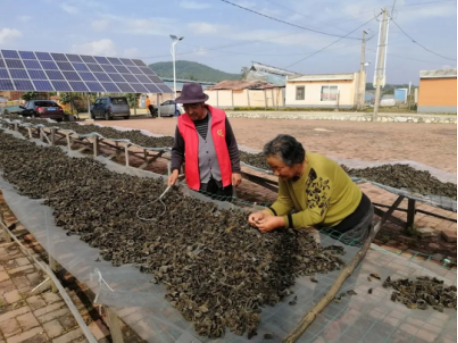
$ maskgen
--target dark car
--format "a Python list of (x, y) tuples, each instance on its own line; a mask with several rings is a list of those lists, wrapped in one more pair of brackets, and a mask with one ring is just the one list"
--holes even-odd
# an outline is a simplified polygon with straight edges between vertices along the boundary
[(53, 119), (61, 122), (64, 118), (64, 112), (62, 108), (55, 101), (47, 100), (31, 100), (26, 102), (24, 106), (18, 106), (23, 110), (19, 112), (19, 114), (27, 117), (38, 118), (48, 118)]
[(130, 109), (126, 97), (100, 97), (102, 98), (97, 98), (91, 108), (91, 119), (103, 118), (107, 120), (112, 119), (116, 117), (122, 117), (125, 119), (130, 119)]

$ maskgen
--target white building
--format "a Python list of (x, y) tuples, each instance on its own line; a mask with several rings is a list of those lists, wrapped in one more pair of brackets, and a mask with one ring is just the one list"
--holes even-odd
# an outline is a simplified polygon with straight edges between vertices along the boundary
[(343, 73), (339, 74), (329, 74), (301, 75), (289, 76), (287, 79), (285, 95), (285, 107), (292, 107), (317, 108), (345, 108), (347, 109), (356, 107), (358, 92), (364, 100), (365, 86), (365, 75), (362, 76), (361, 88), (359, 84), (359, 73)]

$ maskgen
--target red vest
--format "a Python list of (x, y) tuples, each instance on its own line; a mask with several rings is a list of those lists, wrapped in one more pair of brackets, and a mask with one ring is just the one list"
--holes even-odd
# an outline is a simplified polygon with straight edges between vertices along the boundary
[[(194, 190), (198, 191), (200, 187), (199, 163), (198, 158), (199, 140), (197, 131), (195, 125), (186, 113), (178, 117), (178, 129), (185, 142), (185, 176), (188, 187)], [(211, 132), (216, 152), (221, 173), (223, 188), (232, 184), (232, 168), (228, 148), (226, 142), (226, 135), (225, 124), (226, 116), (224, 111), (207, 105), (208, 109), (211, 114)]]

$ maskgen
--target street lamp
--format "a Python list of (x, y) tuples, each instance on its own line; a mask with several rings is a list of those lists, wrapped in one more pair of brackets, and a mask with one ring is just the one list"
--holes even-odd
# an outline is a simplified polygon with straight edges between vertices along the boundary
[[(174, 89), (174, 101), (176, 98), (176, 77), (175, 58), (175, 46), (179, 41), (183, 40), (184, 37), (178, 37), (175, 35), (170, 35), (170, 37), (172, 40), (172, 46), (171, 51), (173, 62), (173, 71)], [(176, 113), (176, 103), (175, 105), (175, 115)]]

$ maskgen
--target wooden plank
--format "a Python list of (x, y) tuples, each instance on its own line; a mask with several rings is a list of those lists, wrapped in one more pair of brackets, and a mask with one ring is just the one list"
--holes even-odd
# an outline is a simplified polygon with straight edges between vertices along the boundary
[(129, 150), (128, 148), (129, 146), (126, 142), (125, 147), (125, 166), (128, 167), (129, 167)]
[(95, 137), (93, 141), (93, 154), (94, 158), (97, 157), (100, 153), (100, 142), (99, 137)]
[[(405, 228), (407, 224), (406, 222), (400, 219), (393, 216), (390, 216), (387, 220), (394, 224), (398, 225)], [(387, 212), (376, 207), (374, 207), (374, 210), (375, 214), (381, 217), (383, 217), (385, 214)]]
[(120, 324), (120, 320), (116, 313), (108, 307), (106, 307), (107, 316), (108, 324), (110, 330), (112, 341), (114, 343), (124, 343), (122, 332)]
[(260, 177), (250, 174), (243, 172), (241, 172), (242, 177), (248, 180), (249, 181), (259, 185), (272, 191), (277, 192), (278, 192), (278, 186), (275, 186), (272, 182), (272, 181), (264, 179), (265, 178)]

